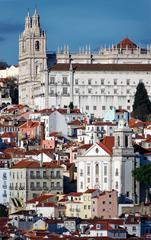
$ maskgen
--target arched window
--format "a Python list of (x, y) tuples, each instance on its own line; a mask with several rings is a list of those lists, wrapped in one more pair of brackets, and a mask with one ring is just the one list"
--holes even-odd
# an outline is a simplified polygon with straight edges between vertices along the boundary
[(36, 41), (35, 44), (35, 50), (38, 51), (39, 51), (40, 46), (39, 41)]

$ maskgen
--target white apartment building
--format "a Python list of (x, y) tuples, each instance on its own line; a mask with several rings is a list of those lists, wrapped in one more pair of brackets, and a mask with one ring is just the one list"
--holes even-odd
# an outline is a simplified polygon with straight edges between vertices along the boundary
[(135, 157), (134, 150), (132, 144), (132, 132), (124, 120), (120, 120), (117, 128), (114, 133), (114, 138), (113, 136), (107, 137), (102, 142), (93, 144), (84, 154), (77, 156), (76, 162), (77, 170), (77, 192), (83, 192), (89, 189), (99, 188), (102, 191), (106, 190), (110, 191), (113, 189), (117, 191), (119, 196), (123, 195), (131, 199), (135, 202), (139, 201), (139, 185), (134, 184), (134, 180), (132, 176), (132, 171), (135, 167)]
[(10, 169), (6, 166), (1, 166), (0, 169), (0, 203), (6, 205), (9, 203), (10, 192), (9, 188), (10, 184)]
[[(145, 50), (138, 46), (130, 40), (126, 38), (118, 44), (113, 45), (111, 48), (102, 48), (96, 53), (91, 52), (89, 46), (77, 53), (72, 53), (67, 46), (56, 54), (48, 54), (46, 50), (46, 35), (40, 26), (40, 18), (36, 11), (32, 17), (32, 18), (28, 15), (25, 20), (25, 30), (21, 34), (19, 40), (19, 102), (35, 108), (43, 109), (41, 108), (61, 107), (68, 106), (71, 101), (74, 105), (90, 115), (92, 114), (100, 118), (104, 117), (105, 113), (114, 107), (117, 108), (122, 108), (131, 112), (137, 85), (140, 81), (144, 82), (148, 92), (149, 97), (151, 98), (151, 85), (150, 81), (151, 77), (151, 48), (149, 45)], [(56, 65), (52, 65), (56, 62)]]

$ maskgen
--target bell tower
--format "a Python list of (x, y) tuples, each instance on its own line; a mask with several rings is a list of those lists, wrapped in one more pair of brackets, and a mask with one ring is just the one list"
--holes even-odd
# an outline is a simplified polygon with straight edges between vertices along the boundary
[(135, 166), (135, 155), (134, 150), (132, 144), (132, 131), (129, 127), (127, 122), (123, 119), (119, 121), (118, 126), (114, 133), (115, 143), (113, 148), (112, 163), (112, 189), (114, 189), (118, 191), (118, 195), (133, 200), (135, 203), (140, 200), (138, 199), (139, 193), (138, 195), (139, 190), (139, 186), (136, 186), (136, 185), (132, 176), (132, 171), (134, 170)]
[(47, 70), (46, 43), (46, 36), (44, 31), (42, 31), (40, 24), (40, 17), (36, 10), (35, 11), (32, 17), (28, 13), (25, 19), (25, 27), (24, 31), (20, 34), (19, 39), (19, 103), (29, 105), (27, 106), (34, 107), (39, 107), (37, 102), (43, 103), (42, 99), (43, 93), (44, 92), (41, 86), (43, 86), (42, 74), (41, 73), (46, 70)]

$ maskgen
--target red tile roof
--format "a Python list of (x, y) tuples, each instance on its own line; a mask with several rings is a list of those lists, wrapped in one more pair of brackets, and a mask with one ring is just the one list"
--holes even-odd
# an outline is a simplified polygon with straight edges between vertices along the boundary
[(44, 194), (46, 195), (41, 195), (28, 201), (27, 200), (27, 204), (36, 203), (36, 202), (41, 203), (57, 195), (51, 194)]
[(118, 48), (127, 49), (125, 48), (132, 49), (136, 49), (137, 47), (137, 45), (129, 39), (127, 38), (124, 39), (120, 42), (117, 44), (117, 48)]
[(144, 124), (141, 120), (132, 118), (129, 120), (129, 127), (132, 128), (137, 128), (145, 126), (144, 125)]
[(114, 145), (114, 136), (108, 136), (104, 137), (103, 141), (99, 143), (100, 147), (102, 147), (105, 151), (111, 155), (112, 154), (112, 150)]
[(0, 134), (0, 137), (3, 138), (16, 138), (17, 137), (17, 133), (15, 132), (5, 132), (2, 134)]
[(69, 123), (67, 124), (70, 125), (80, 126), (84, 124), (79, 120), (77, 119), (78, 120), (74, 120)]
[(89, 189), (84, 192), (86, 193), (92, 193), (96, 191), (96, 189)]
[(41, 168), (39, 167), (48, 168), (63, 168), (59, 165), (57, 164), (59, 163), (53, 162), (46, 162), (42, 163), (42, 166), (39, 161), (23, 160), (21, 161), (20, 161), (13, 166), (12, 168)]
[(18, 127), (21, 128), (34, 128), (39, 126), (40, 124), (40, 122), (39, 121), (35, 121), (29, 120), (20, 126)]
[(97, 121), (99, 122), (95, 122), (92, 124), (99, 126), (116, 126), (116, 124), (111, 122), (107, 122)]

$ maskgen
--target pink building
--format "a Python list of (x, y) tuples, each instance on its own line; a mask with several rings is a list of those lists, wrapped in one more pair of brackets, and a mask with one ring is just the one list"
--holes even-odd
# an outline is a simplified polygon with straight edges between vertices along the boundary
[(101, 192), (98, 196), (93, 198), (92, 201), (92, 213), (93, 217), (104, 218), (104, 219), (115, 218), (118, 216), (118, 198), (117, 191), (113, 190), (111, 191), (107, 191)]

